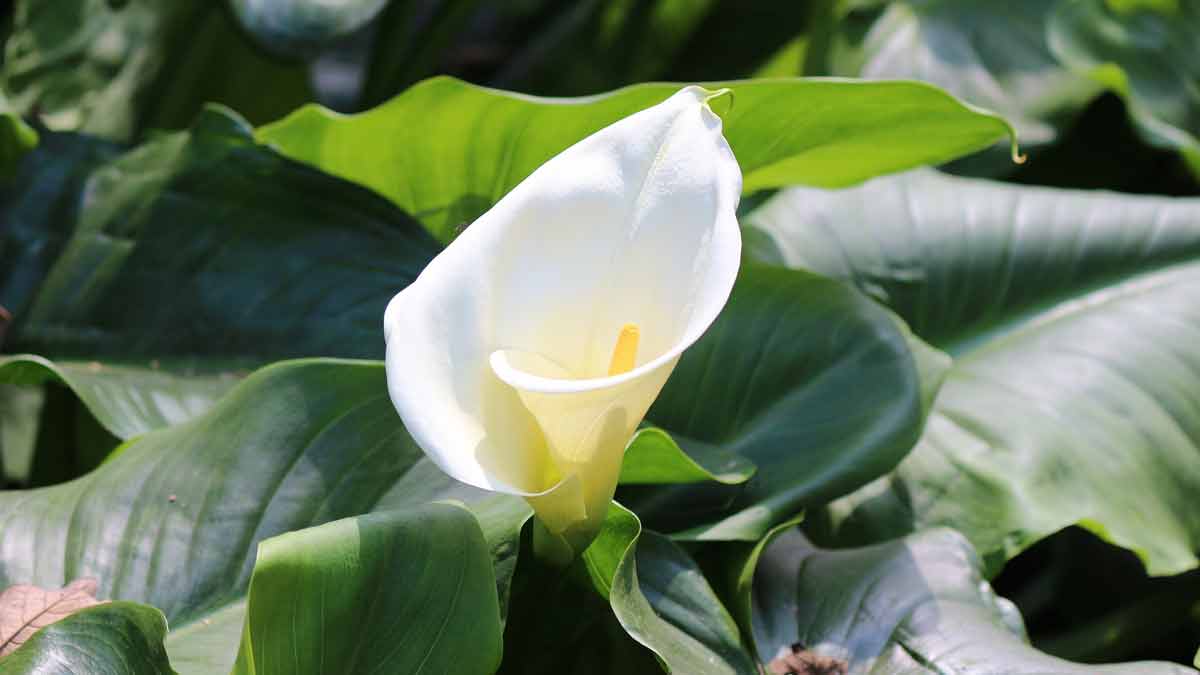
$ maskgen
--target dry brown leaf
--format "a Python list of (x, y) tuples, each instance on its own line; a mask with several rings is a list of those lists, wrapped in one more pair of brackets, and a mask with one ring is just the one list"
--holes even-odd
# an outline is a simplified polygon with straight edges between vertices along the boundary
[(0, 593), (0, 658), (14, 651), (38, 630), (85, 608), (102, 603), (94, 597), (98, 584), (95, 579), (77, 579), (61, 590), (49, 590), (31, 585), (14, 585)]

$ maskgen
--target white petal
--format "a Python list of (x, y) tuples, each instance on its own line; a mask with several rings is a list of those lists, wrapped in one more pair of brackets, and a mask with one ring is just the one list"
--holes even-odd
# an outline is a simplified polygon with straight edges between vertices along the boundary
[[(611, 497), (623, 448), (681, 354), (707, 329), (727, 300), (740, 262), (740, 235), (735, 217), (742, 177), (703, 89), (688, 86), (664, 102), (591, 135), (543, 165), (466, 230), (390, 303), (385, 316), (389, 394), (414, 439), (437, 464), (457, 479), (479, 487), (529, 496), (545, 492), (565, 479), (552, 456), (578, 455), (581, 480), (562, 490), (580, 490), (583, 503)], [(614, 377), (605, 377), (619, 327), (628, 322), (640, 326), (641, 342), (634, 370)], [(552, 506), (539, 507), (537, 498), (530, 500), (545, 521)]]

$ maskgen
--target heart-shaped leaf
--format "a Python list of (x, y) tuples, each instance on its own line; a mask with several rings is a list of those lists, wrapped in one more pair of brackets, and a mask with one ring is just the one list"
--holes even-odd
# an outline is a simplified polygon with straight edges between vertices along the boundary
[[(65, 579), (89, 575), (100, 580), (97, 597), (145, 602), (164, 610), (174, 629), (167, 639), (168, 648), (203, 674), (227, 673), (235, 655), (258, 543), (273, 536), (373, 510), (410, 509), (436, 499), (455, 498), (470, 502), (478, 514), (496, 570), (500, 602), (506, 605), (508, 582), (517, 555), (516, 538), (530, 511), (519, 499), (497, 502), (442, 475), (411, 442), (387, 398), (384, 368), (378, 363), (316, 360), (283, 363), (258, 371), (234, 388), (215, 408), (186, 423), (138, 436), (98, 469), (76, 481), (33, 491), (0, 493), (0, 584), (31, 583), (46, 587), (63, 584)], [(454, 567), (431, 560), (437, 570), (448, 572)]]
[(849, 281), (891, 306), (922, 336), (956, 356), (919, 445), (891, 475), (830, 508), (824, 535), (845, 543), (874, 541), (935, 525), (950, 525), (970, 537), (994, 573), (1008, 559), (1042, 537), (1075, 523), (1139, 554), (1152, 574), (1170, 574), (1196, 567), (1200, 539), (1191, 496), (1200, 490), (1200, 377), (1200, 307), (1193, 301), (1200, 289), (1200, 200), (1019, 187), (917, 172), (842, 191), (789, 189), (750, 218), (776, 245), (775, 257)]
[(1061, 674), (1111, 673), (1115, 675), (1194, 674), (1193, 670), (1175, 664), (1147, 662), (1111, 665), (1077, 664), (1039, 652), (1028, 644), (1021, 618), (1012, 604), (996, 595), (982, 578), (980, 560), (961, 534), (936, 528), (899, 540), (856, 549), (824, 550), (814, 547), (797, 531), (782, 534), (764, 551), (755, 580), (755, 630), (759, 648), (768, 654), (791, 651), (796, 642), (818, 654), (848, 661), (849, 673), (962, 673)]
[(246, 627), (233, 675), (299, 675), (338, 672), (454, 673), (489, 675), (499, 666), (501, 651), (501, 623), (491, 556), (478, 522), (467, 509), (448, 504), (430, 504), (404, 511), (388, 511), (347, 519), (271, 538), (261, 543), (249, 588)]
[[(540, 99), (476, 86), (442, 76), (419, 83), (385, 104), (359, 115), (345, 116), (311, 105), (257, 131), (260, 139), (287, 155), (376, 190), (416, 217), (440, 240), (447, 242), (541, 164), (582, 138), (628, 115), (663, 101), (682, 85), (643, 83), (597, 97), (573, 99)], [(909, 82), (866, 83), (849, 81), (792, 79), (713, 83), (710, 88), (731, 87), (735, 102), (725, 114), (725, 133), (743, 171), (746, 192), (796, 183), (830, 186), (846, 185), (883, 173), (948, 160), (987, 146), (1014, 132), (1002, 119), (967, 107), (933, 86)]]
[(693, 539), (759, 540), (771, 527), (807, 507), (826, 502), (891, 469), (913, 445), (923, 425), (922, 382), (901, 327), (887, 311), (844, 284), (801, 271), (745, 265), (727, 305), (704, 337), (685, 354), (646, 418), (686, 443), (694, 439), (745, 457), (755, 464), (757, 471), (744, 485), (674, 486), (623, 490), (621, 499), (654, 526)]

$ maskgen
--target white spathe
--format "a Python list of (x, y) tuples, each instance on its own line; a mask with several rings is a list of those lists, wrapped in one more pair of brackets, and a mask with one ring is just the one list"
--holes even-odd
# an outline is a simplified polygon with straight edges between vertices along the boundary
[[(715, 94), (694, 85), (581, 141), (539, 167), (438, 255), (413, 283), (394, 297), (384, 315), (389, 393), (410, 434), (430, 458), (449, 475), (472, 486), (524, 496), (545, 528), (578, 551), (599, 531), (616, 486), (625, 447), (684, 350), (704, 333), (727, 301), (739, 267), (741, 242), (735, 214), (741, 190), (741, 172), (708, 101)], [(640, 339), (633, 370), (609, 377), (608, 367), (618, 335), (626, 323), (638, 326)]]

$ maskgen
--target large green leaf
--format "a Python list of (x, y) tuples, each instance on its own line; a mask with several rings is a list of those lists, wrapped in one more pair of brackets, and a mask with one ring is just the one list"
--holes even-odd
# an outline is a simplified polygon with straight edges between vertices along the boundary
[(623, 500), (655, 527), (674, 531), (687, 528), (686, 538), (757, 540), (773, 525), (810, 506), (822, 504), (890, 470), (914, 444), (923, 424), (922, 383), (902, 330), (887, 311), (845, 285), (809, 273), (748, 264), (744, 266), (727, 305), (707, 334), (687, 352), (646, 417), (673, 435), (686, 448), (697, 441), (742, 455), (756, 465), (757, 471), (745, 484), (658, 487), (625, 491)]
[[(645, 83), (595, 97), (572, 99), (540, 99), (471, 85), (442, 76), (422, 82), (378, 108), (348, 117), (309, 105), (281, 120), (259, 129), (259, 137), (291, 157), (372, 188), (421, 220), (440, 240), (448, 241), (543, 162), (587, 135), (630, 114), (664, 100), (681, 85)], [(934, 87), (917, 83), (790, 79), (723, 83), (735, 92), (735, 103), (725, 115), (726, 134), (742, 168), (746, 192), (795, 183), (840, 187), (883, 173), (948, 160), (984, 147), (1012, 132), (1002, 119), (969, 108)]]
[[(52, 364), (32, 356), (0, 363), (0, 381), (33, 384), (55, 379), (73, 388), (107, 431), (122, 439), (186, 419), (207, 409), (247, 368), (282, 357), (314, 354), (380, 356), (379, 318), (389, 297), (415, 277), (439, 247), (421, 227), (387, 202), (354, 185), (295, 164), (254, 143), (242, 121), (227, 112), (211, 108), (186, 132), (163, 136), (115, 159), (116, 147), (76, 135), (49, 133), (15, 178), (4, 185), (0, 246), (15, 262), (0, 271), (0, 301), (16, 316), (6, 346), (64, 358)], [(4, 451), (10, 458), (30, 456), (13, 441)]]
[(890, 3), (860, 38), (856, 34), (861, 28), (853, 17), (839, 25), (840, 39), (829, 61), (833, 74), (878, 79), (916, 79), (936, 85), (968, 102), (996, 111), (1012, 122), (1024, 147), (1051, 143), (1065, 123), (1101, 90), (1100, 84), (1058, 63), (1045, 37), (1045, 25), (1055, 3), (988, 0), (965, 3), (954, 0), (911, 0)]
[[(247, 126), (229, 112), (208, 109), (189, 131), (166, 135), (92, 171), (78, 192), (64, 190), (60, 204), (78, 208), (78, 222), (39, 284), (23, 277), (16, 280), (18, 301), (29, 286), (38, 289), (27, 306), (13, 308), (16, 320), (9, 332), (7, 348), (59, 358), (138, 360), (147, 365), (152, 358), (177, 368), (189, 365), (200, 371), (224, 370), (286, 357), (314, 355), (377, 356), (381, 351), (379, 320), (387, 300), (417, 275), (439, 248), (417, 224), (383, 200), (362, 189), (290, 161), (254, 143)], [(48, 214), (44, 220), (23, 221), (32, 232), (67, 227)]]
[[(199, 673), (227, 673), (234, 656), (258, 542), (279, 534), (378, 509), (406, 509), (443, 497), (468, 500), (477, 510), (500, 575), (510, 573), (517, 551), (514, 539), (530, 510), (518, 501), (515, 508), (480, 499), (480, 493), (453, 482), (431, 465), (407, 436), (387, 397), (383, 365), (374, 362), (316, 361), (289, 362), (265, 368), (246, 379), (209, 412), (183, 424), (145, 434), (123, 445), (119, 453), (89, 475), (69, 483), (30, 491), (0, 493), (0, 586), (30, 582), (48, 588), (85, 575), (100, 580), (99, 597), (145, 602), (163, 610), (180, 637), (167, 636), (167, 645)], [(498, 576), (502, 598), (507, 598), (507, 577)]]
[(895, 309), (923, 337), (956, 355), (920, 443), (894, 473), (831, 507), (826, 534), (842, 543), (873, 541), (933, 525), (949, 525), (969, 536), (994, 573), (1005, 561), (1035, 541), (1069, 524), (1079, 524), (1140, 555), (1153, 575), (1179, 572), (1197, 566), (1200, 535), (1192, 498), (1200, 486), (1200, 306), (1200, 200), (1028, 188), (916, 172), (843, 191), (796, 189), (783, 193), (749, 219), (775, 241), (777, 258), (852, 282)]
[[(88, 402), (102, 424), (121, 438), (198, 413), (241, 364), (308, 354), (380, 357), (379, 320), (387, 300), (417, 274), (438, 246), (396, 208), (365, 191), (290, 162), (247, 140), (244, 127), (227, 114), (212, 110), (189, 132), (163, 137), (104, 166), (87, 181), (82, 221), (14, 326), (11, 346), (53, 356), (76, 389), (105, 388)], [(679, 439), (696, 461), (691, 480), (721, 474), (723, 482), (737, 483), (748, 474), (748, 462), (771, 467), (744, 488), (691, 486), (659, 494), (656, 507), (640, 497), (633, 502), (654, 521), (675, 529), (743, 513), (736, 528), (710, 531), (711, 535), (757, 539), (770, 525), (804, 507), (847, 492), (891, 468), (911, 444), (921, 424), (920, 386), (901, 330), (884, 311), (837, 284), (799, 272), (747, 269), (727, 310), (707, 338), (685, 355), (650, 419)], [(211, 380), (172, 382), (165, 373), (213, 373)], [(864, 381), (872, 382), (870, 395), (846, 397)], [(844, 340), (827, 340), (829, 325), (838, 325)], [(637, 443), (630, 469), (645, 468)], [(635, 482), (664, 479), (644, 472)], [(31, 372), (49, 374), (44, 363)], [(265, 257), (284, 262), (263, 266)]]
[(167, 630), (167, 624), (161, 612), (155, 608), (128, 602), (116, 602), (96, 606), (77, 612), (40, 630), (12, 654), (0, 660), (0, 671), (14, 675), (39, 675), (81, 673), (92, 675), (175, 675), (163, 646), (163, 637)]
[(742, 648), (739, 630), (690, 556), (664, 536), (643, 529), (636, 515), (613, 502), (599, 536), (568, 568), (553, 568), (531, 556), (522, 559), (514, 584), (521, 586), (515, 597), (508, 630), (503, 673), (641, 673), (655, 670), (651, 652), (668, 672), (704, 675), (723, 673), (758, 674), (753, 658)]
[(304, 69), (274, 63), (255, 52), (222, 3), (199, 0), (180, 0), (167, 3), (145, 0), (116, 3), (105, 0), (64, 0), (51, 4), (30, 0), (16, 2), (12, 31), (6, 44), (2, 76), (13, 105), (19, 112), (39, 115), (49, 127), (60, 130), (80, 130), (122, 140), (136, 139), (147, 129), (185, 127), (207, 101), (226, 103), (256, 123), (273, 119), (312, 99)]
[(996, 595), (982, 578), (979, 558), (960, 534), (937, 528), (907, 538), (858, 549), (824, 550), (814, 547), (798, 532), (782, 534), (763, 554), (755, 580), (755, 634), (765, 659), (797, 642), (819, 653), (848, 661), (849, 673), (1041, 674), (1045, 673), (1182, 674), (1196, 672), (1175, 664), (1146, 662), (1111, 665), (1076, 664), (1044, 654), (1028, 645), (1020, 615), (1012, 604)]
[(1107, 85), (1125, 97), (1132, 119), (1147, 141), (1162, 146), (1180, 149), (1196, 173), (1200, 170), (1200, 45), (1195, 38), (1200, 27), (1200, 3), (1195, 0), (1172, 0), (1161, 2), (1076, 0), (1056, 3), (1047, 27), (1048, 40), (1055, 54), (1065, 63)]
[[(6, 263), (0, 267), (0, 305), (13, 315), (22, 316), (31, 303), (42, 281), (71, 236), (84, 205), (84, 185), (93, 170), (118, 154), (120, 150), (115, 144), (70, 133), (43, 133), (39, 147), (25, 156), (14, 176), (0, 177), (0, 254)], [(5, 344), (0, 335), (0, 348)]]
[(347, 519), (265, 540), (260, 546), (249, 588), (246, 626), (234, 675), (299, 675), (335, 672), (453, 673), (491, 675), (499, 665), (501, 653), (501, 623), (491, 558), (479, 524), (468, 510), (450, 504), (431, 504), (406, 511), (389, 511)]
[(224, 393), (238, 381), (238, 377), (231, 373), (181, 375), (169, 368), (163, 369), (158, 365), (134, 366), (110, 363), (65, 361), (53, 362), (31, 354), (8, 357), (0, 356), (0, 384), (32, 386), (54, 381), (66, 385), (109, 432), (117, 438), (128, 439), (151, 430), (186, 421), (206, 411)]

